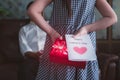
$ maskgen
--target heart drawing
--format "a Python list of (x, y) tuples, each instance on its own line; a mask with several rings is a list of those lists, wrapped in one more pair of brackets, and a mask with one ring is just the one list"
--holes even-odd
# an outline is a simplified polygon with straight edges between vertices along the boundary
[(85, 47), (74, 47), (74, 49), (73, 47), (74, 51), (78, 52), (77, 53), (82, 55), (83, 54), (87, 51), (87, 48)]

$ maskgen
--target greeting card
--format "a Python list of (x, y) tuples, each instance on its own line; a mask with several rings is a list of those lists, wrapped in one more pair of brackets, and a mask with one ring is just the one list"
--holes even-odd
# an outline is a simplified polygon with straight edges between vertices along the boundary
[(95, 51), (96, 53), (95, 49), (96, 48), (94, 48), (89, 35), (88, 34), (80, 36), (80, 37), (75, 38), (71, 37), (74, 35), (68, 34), (65, 35), (67, 47), (68, 53), (68, 59), (71, 61), (89, 61), (96, 60), (96, 54)]

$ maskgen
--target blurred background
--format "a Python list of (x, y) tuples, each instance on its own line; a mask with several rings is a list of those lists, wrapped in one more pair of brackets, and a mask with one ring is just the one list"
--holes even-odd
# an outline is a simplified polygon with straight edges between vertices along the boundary
[[(28, 21), (28, 17), (26, 14), (26, 7), (29, 2), (34, 1), (32, 0), (0, 0), (0, 38), (1, 36), (0, 41), (0, 80), (8, 80), (11, 78), (11, 79), (12, 80), (18, 80), (18, 75), (17, 75), (16, 71), (18, 70), (18, 64), (16, 68), (15, 65), (17, 64), (13, 61), (15, 60), (19, 61), (23, 60), (20, 54), (19, 54), (18, 40), (17, 38), (18, 32), (21, 26), (25, 25)], [(110, 27), (106, 29), (98, 31), (96, 36), (97, 38), (97, 53), (100, 54), (100, 53), (103, 54), (101, 59), (101, 55), (99, 60), (100, 62), (100, 66), (102, 69), (102, 77), (103, 77), (102, 80), (120, 80), (120, 43), (120, 0), (107, 0), (116, 13), (118, 17), (118, 22)], [(46, 20), (49, 20), (51, 16), (52, 10), (52, 8), (54, 4), (52, 3), (45, 9), (44, 13), (43, 13)], [(100, 13), (95, 9), (96, 20), (100, 19), (101, 17)], [(4, 71), (8, 69), (8, 72), (6, 72)], [(14, 47), (15, 49), (17, 45), (17, 49), (14, 50)], [(9, 44), (11, 46), (5, 46)], [(17, 53), (13, 51), (17, 51), (18, 53)], [(14, 42), (12, 41), (16, 41), (16, 43)], [(19, 67), (21, 66), (19, 63)], [(23, 80), (21, 79), (19, 78), (19, 80)], [(8, 42), (11, 41), (11, 43)], [(13, 70), (11, 71), (9, 71), (9, 70)], [(11, 72), (12, 72), (14, 73), (12, 74)], [(7, 75), (6, 73), (7, 73), (9, 74)], [(11, 76), (12, 76), (13, 76), (12, 79)], [(16, 79), (15, 76), (16, 76), (17, 76)], [(12, 52), (10, 51), (13, 50)], [(14, 44), (16, 45), (13, 45)], [(8, 51), (5, 51), (6, 50)], [(14, 55), (11, 55), (12, 54)], [(9, 62), (10, 61), (12, 62)]]

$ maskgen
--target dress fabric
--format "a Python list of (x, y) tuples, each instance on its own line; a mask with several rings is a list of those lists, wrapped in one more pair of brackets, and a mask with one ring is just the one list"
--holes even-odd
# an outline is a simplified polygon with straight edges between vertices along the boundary
[[(53, 8), (53, 12), (50, 21), (50, 25), (63, 36), (66, 34), (72, 34), (79, 29), (85, 25), (93, 23), (95, 20), (94, 14), (95, 4), (96, 0), (71, 0), (72, 17), (68, 17), (68, 12), (66, 8), (62, 3), (63, 3), (62, 0), (53, 0), (53, 4), (54, 4)], [(67, 66), (53, 63), (49, 61), (49, 55), (51, 47), (52, 44), (49, 36), (47, 36), (47, 39), (45, 45), (45, 49), (43, 55), (43, 56), (40, 61), (39, 68), (37, 75), (36, 80), (99, 80), (99, 74), (98, 61), (96, 60), (92, 61), (88, 61), (86, 66), (85, 69), (82, 69), (71, 66)], [(91, 32), (90, 34), (89, 32), (90, 38), (95, 49), (96, 47), (96, 36), (95, 32)]]

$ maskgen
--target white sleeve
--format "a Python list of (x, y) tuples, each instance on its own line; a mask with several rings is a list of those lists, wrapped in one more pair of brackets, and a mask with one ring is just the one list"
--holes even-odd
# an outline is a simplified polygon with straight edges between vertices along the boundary
[(25, 33), (24, 29), (22, 28), (19, 33), (19, 40), (20, 50), (23, 56), (26, 54), (24, 53), (28, 51), (32, 51), (32, 50), (28, 44)]

